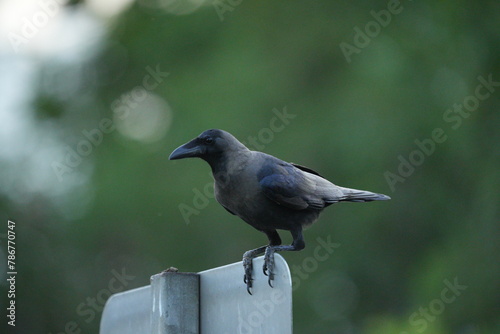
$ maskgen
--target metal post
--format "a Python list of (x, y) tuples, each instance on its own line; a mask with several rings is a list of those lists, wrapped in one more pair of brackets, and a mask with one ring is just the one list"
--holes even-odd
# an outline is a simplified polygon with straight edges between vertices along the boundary
[(151, 326), (152, 333), (165, 334), (200, 334), (200, 289), (200, 278), (198, 274), (191, 273), (163, 272), (151, 277), (152, 301)]
[(100, 334), (201, 334), (210, 334), (235, 333), (240, 334), (257, 333), (292, 334), (292, 288), (290, 271), (285, 261), (279, 254), (275, 254), (275, 275), (272, 289), (268, 284), (268, 278), (262, 273), (263, 257), (253, 259), (254, 269), (254, 277), (253, 295), (248, 294), (242, 279), (243, 271), (241, 262), (231, 264), (197, 273), (180, 273), (173, 268), (151, 277), (151, 285), (115, 294), (109, 298), (103, 311), (100, 327)]

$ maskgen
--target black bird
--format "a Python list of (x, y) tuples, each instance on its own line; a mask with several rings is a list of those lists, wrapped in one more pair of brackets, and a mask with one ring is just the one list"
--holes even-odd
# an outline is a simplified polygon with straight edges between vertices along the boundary
[[(274, 263), (274, 253), (281, 251), (298, 251), (305, 247), (302, 230), (317, 220), (321, 211), (326, 207), (337, 202), (365, 202), (377, 200), (389, 200), (388, 196), (365, 191), (341, 187), (333, 184), (313, 170), (303, 166), (286, 162), (265, 153), (250, 150), (229, 133), (218, 129), (212, 129), (203, 132), (197, 137), (174, 150), (169, 157), (170, 160), (195, 157), (205, 160), (211, 167), (215, 183), (215, 198), (230, 213), (239, 217), (258, 230), (266, 234), (270, 244), (248, 251), (243, 254), (244, 281), (250, 294), (252, 286), (252, 259), (261, 254), (265, 254), (263, 271), (269, 278), (268, 283), (272, 287)], [(293, 238), (292, 245), (283, 245), (277, 229), (290, 231)]]

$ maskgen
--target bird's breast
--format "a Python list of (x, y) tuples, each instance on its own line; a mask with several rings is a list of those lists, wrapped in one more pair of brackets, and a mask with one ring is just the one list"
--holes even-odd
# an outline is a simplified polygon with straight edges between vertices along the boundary
[(256, 205), (262, 195), (258, 181), (255, 175), (243, 169), (238, 171), (237, 173), (226, 173), (223, 175), (214, 175), (215, 183), (215, 197), (219, 203), (237, 215), (243, 218), (247, 211), (256, 210)]

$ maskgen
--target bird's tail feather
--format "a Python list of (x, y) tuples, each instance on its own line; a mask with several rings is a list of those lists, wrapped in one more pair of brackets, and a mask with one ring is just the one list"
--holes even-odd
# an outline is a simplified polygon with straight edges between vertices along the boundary
[(360, 202), (364, 202), (380, 200), (387, 200), (391, 199), (389, 196), (382, 194), (375, 193), (367, 191), (347, 188), (341, 187), (343, 195), (338, 201)]

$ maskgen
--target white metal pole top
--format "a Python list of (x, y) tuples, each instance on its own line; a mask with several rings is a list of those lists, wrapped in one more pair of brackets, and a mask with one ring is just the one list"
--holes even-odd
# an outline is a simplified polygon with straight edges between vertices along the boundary
[(263, 257), (254, 259), (253, 295), (249, 295), (243, 282), (243, 267), (241, 262), (231, 264), (198, 273), (189, 273), (165, 272), (152, 276), (151, 285), (113, 295), (108, 299), (103, 312), (100, 327), (100, 334), (154, 333), (159, 334), (232, 334), (237, 333), (242, 334), (259, 333), (292, 334), (292, 291), (290, 272), (285, 260), (279, 254), (275, 254), (275, 276), (272, 289), (267, 282), (267, 277), (262, 273)]

